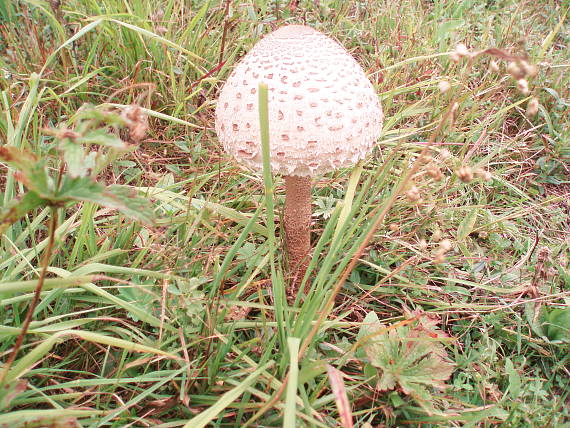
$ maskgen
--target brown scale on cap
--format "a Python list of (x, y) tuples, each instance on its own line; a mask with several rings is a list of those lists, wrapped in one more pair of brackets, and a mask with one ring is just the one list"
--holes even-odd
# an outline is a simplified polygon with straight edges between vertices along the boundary
[(216, 132), (225, 149), (241, 163), (258, 170), (263, 170), (261, 150), (257, 88), (260, 82), (267, 84), (269, 91), (269, 118), (271, 165), (273, 173), (284, 175), (286, 182), (286, 202), (284, 220), (290, 271), (298, 276), (294, 283), (298, 283), (304, 272), (310, 251), (309, 232), (311, 214), (310, 177), (341, 167), (349, 166), (364, 158), (380, 135), (383, 118), (382, 110), (373, 86), (356, 60), (337, 42), (310, 27), (299, 25), (289, 25), (280, 28), (260, 40), (235, 68), (221, 92), (216, 109)]

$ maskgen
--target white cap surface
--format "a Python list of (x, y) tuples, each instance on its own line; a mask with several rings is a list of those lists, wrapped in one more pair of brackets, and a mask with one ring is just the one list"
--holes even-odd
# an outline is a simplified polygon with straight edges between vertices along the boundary
[(258, 103), (258, 85), (261, 81), (267, 84), (269, 91), (269, 122), (272, 171), (277, 174), (303, 176), (310, 176), (353, 164), (366, 156), (380, 134), (383, 118), (382, 110), (375, 90), (357, 61), (338, 43), (310, 27), (298, 25), (287, 25), (261, 39), (239, 63), (231, 74), (220, 94), (216, 110), (216, 132), (225, 149), (241, 163), (256, 169), (263, 169), (261, 150)]

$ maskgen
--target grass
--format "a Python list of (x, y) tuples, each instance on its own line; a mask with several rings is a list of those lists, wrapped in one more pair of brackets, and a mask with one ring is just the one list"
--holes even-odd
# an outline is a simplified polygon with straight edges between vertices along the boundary
[[(115, 210), (87, 202), (59, 205), (53, 232), (54, 250), (49, 251), (51, 208), (36, 208), (6, 229), (0, 239), (0, 368), (6, 376), (0, 395), (0, 426), (66, 426), (253, 427), (406, 426), (570, 427), (568, 329), (570, 229), (568, 3), (563, 1), (366, 1), (275, 2), (67, 0), (60, 5), (32, 0), (9, 0), (0, 4), (0, 141), (34, 153), (56, 174), (60, 165), (48, 127), (78, 124), (78, 112), (87, 103), (107, 110), (138, 103), (149, 116), (149, 130), (137, 149), (107, 166), (98, 176), (100, 183), (128, 185), (150, 201), (157, 220), (150, 226)], [(212, 129), (216, 96), (236, 61), (277, 24), (306, 22), (338, 40), (358, 59), (376, 87), (386, 115), (381, 143), (357, 172), (341, 170), (317, 178), (314, 187), (314, 254), (307, 278), (312, 292), (287, 305), (280, 219), (284, 196), (282, 179), (240, 169), (223, 151)], [(473, 51), (494, 47), (538, 66), (538, 75), (528, 79), (530, 93), (525, 96), (505, 69), (510, 61), (485, 54), (471, 61), (449, 59), (459, 42)], [(47, 264), (44, 284), (21, 348), (9, 370), (6, 366), (21, 331), (41, 272), (42, 260)], [(25, 190), (12, 171), (2, 164), (2, 208)], [(463, 167), (490, 172), (492, 176), (461, 180), (457, 173)], [(540, 102), (536, 116), (524, 114), (532, 97)], [(412, 358), (405, 349), (423, 350), (423, 356)], [(489, 70), (491, 59), (499, 63), (499, 72)], [(438, 90), (443, 80), (451, 86), (446, 93)], [(439, 374), (447, 387), (437, 389)]]

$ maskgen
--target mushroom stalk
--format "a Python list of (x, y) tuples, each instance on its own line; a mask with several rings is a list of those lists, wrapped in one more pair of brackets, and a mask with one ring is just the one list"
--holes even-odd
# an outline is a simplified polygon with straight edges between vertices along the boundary
[(298, 176), (285, 176), (285, 192), (286, 194), (284, 216), (284, 221), (289, 272), (293, 280), (292, 283), (293, 292), (297, 291), (298, 287), (302, 280), (309, 263), (310, 243), (311, 207), (311, 178)]

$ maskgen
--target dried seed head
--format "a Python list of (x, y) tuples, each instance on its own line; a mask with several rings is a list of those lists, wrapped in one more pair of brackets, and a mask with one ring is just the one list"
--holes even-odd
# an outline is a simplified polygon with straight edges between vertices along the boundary
[(529, 119), (533, 117), (537, 114), (539, 106), (539, 102), (537, 98), (533, 97), (527, 104), (526, 115)]
[(445, 262), (445, 253), (439, 252), (437, 252), (434, 258), (434, 263), (439, 264), (441, 264)]
[(439, 82), (438, 86), (441, 93), (445, 93), (448, 92), (451, 87), (450, 83), (447, 81), (444, 80)]
[(414, 185), (406, 192), (406, 196), (410, 201), (414, 202), (418, 202), (421, 198), (421, 196), (418, 188)]
[(486, 239), (488, 236), (488, 232), (484, 231), (479, 231), (478, 233), (478, 237), (482, 239)]
[(432, 241), (437, 242), (439, 242), (440, 241), (442, 237), (442, 233), (439, 229), (435, 231), (432, 236)]
[(391, 223), (389, 226), (389, 229), (393, 232), (395, 232), (399, 230), (399, 226), (395, 223)]
[(64, 126), (59, 129), (54, 134), (57, 138), (61, 140), (68, 139), (74, 141), (81, 136), (80, 134)]
[(488, 171), (482, 168), (478, 168), (475, 172), (475, 175), (485, 181), (490, 181), (492, 178), (492, 174)]
[(520, 64), (521, 67), (526, 76), (530, 77), (534, 77), (537, 75), (538, 71), (537, 67), (528, 63), (528, 62), (523, 60)]
[(164, 15), (164, 11), (163, 9), (159, 9), (152, 15), (151, 16), (151, 20), (155, 21), (159, 21), (163, 19)]
[(425, 251), (427, 249), (428, 245), (426, 240), (424, 239), (420, 239), (419, 242), (419, 246), (422, 251)]
[(121, 115), (127, 122), (127, 126), (129, 130), (129, 135), (132, 140), (136, 143), (140, 142), (144, 137), (148, 128), (148, 119), (146, 115), (139, 105), (131, 105), (126, 107), (123, 111)]
[(461, 166), (456, 172), (456, 174), (460, 180), (466, 183), (468, 183), (472, 181), (474, 176), (471, 167), (467, 166)]
[(454, 126), (457, 115), (457, 114), (459, 107), (459, 103), (455, 102), (452, 106), (451, 109), (450, 122), (449, 126), (452, 127)]
[(497, 73), (499, 70), (499, 66), (497, 62), (493, 60), (491, 60), (489, 66), (490, 71)]
[(441, 241), (439, 245), (439, 248), (445, 252), (450, 251), (452, 248), (452, 243), (449, 239), (445, 239)]
[(524, 78), (525, 74), (525, 73), (521, 68), (516, 62), (510, 62), (508, 66), (507, 67), (507, 72), (512, 75), (516, 80)]
[(225, 314), (224, 319), (227, 321), (238, 321), (243, 320), (247, 318), (247, 316), (251, 310), (251, 307), (241, 307), (234, 305), (229, 308), (229, 311)]
[(434, 179), (434, 180), (439, 181), (443, 179), (443, 174), (437, 165), (431, 164), (427, 166), (426, 171), (428, 175), (429, 176)]
[(455, 51), (459, 57), (464, 57), (469, 55), (469, 51), (465, 44), (461, 43), (459, 44), (457, 44)]
[(451, 157), (452, 155), (450, 151), (447, 149), (445, 148), (441, 150), (439, 156), (441, 160), (441, 161), (445, 161)]
[(529, 90), (528, 82), (526, 79), (522, 78), (517, 80), (517, 85), (519, 89), (524, 95), (528, 95), (530, 91)]

